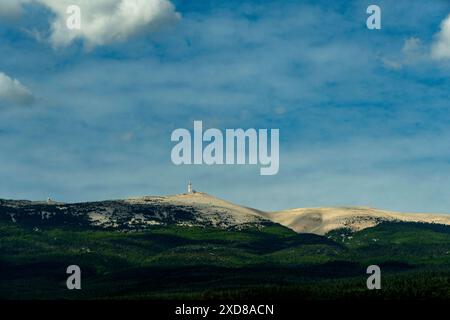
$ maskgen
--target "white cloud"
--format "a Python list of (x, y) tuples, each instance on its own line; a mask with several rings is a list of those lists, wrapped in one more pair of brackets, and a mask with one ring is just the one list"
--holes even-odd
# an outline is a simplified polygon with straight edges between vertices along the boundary
[(16, 104), (25, 105), (30, 104), (33, 100), (33, 96), (30, 90), (20, 83), (17, 79), (13, 79), (8, 76), (2, 72), (0, 72), (0, 100), (5, 100)]
[(404, 64), (409, 65), (414, 65), (418, 64), (422, 62), (426, 62), (429, 58), (428, 51), (419, 38), (413, 37), (405, 39), (404, 44), (402, 49)]
[[(52, 23), (50, 40), (55, 47), (67, 46), (77, 39), (82, 39), (88, 47), (103, 45), (125, 40), (133, 36), (150, 32), (164, 26), (175, 22), (180, 19), (180, 14), (176, 12), (174, 5), (169, 0), (98, 0), (94, 1), (90, 0), (34, 0), (49, 8), (55, 14), (55, 18)], [(81, 10), (81, 30), (68, 30), (66, 22), (68, 17), (67, 8), (71, 5), (78, 5)]]
[(421, 49), (422, 45), (422, 43), (420, 39), (419, 38), (411, 37), (406, 39), (405, 38), (404, 44), (402, 50), (404, 54), (408, 55), (417, 53)]
[(450, 59), (450, 14), (441, 24), (441, 28), (440, 32), (436, 35), (436, 39), (432, 46), (432, 50), (431, 54), (434, 59)]
[(381, 60), (383, 64), (387, 69), (396, 70), (400, 70), (403, 66), (401, 62), (394, 60), (392, 60), (388, 58), (383, 57)]
[(405, 39), (402, 47), (401, 54), (399, 54), (394, 58), (382, 57), (381, 60), (384, 66), (388, 69), (395, 70), (399, 70), (405, 67), (415, 65), (425, 61), (429, 58), (427, 51), (425, 47), (422, 43), (421, 39), (414, 37), (410, 37)]

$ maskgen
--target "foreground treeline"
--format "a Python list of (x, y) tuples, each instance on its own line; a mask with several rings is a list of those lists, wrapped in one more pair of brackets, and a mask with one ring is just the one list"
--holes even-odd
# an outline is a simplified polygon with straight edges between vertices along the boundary
[[(306, 234), (297, 234), (281, 226), (271, 226), (260, 229), (234, 230), (177, 226), (154, 227), (144, 232), (122, 232), (53, 225), (36, 227), (14, 223), (6, 218), (0, 221), (0, 298), (5, 299), (229, 299), (275, 299), (450, 299), (450, 227), (411, 223), (386, 223), (355, 233), (345, 230), (337, 230), (325, 237)], [(82, 290), (68, 290), (66, 286), (66, 268), (70, 265), (79, 265), (82, 271)], [(369, 264), (378, 264), (382, 271), (382, 290), (368, 290), (366, 269)]]

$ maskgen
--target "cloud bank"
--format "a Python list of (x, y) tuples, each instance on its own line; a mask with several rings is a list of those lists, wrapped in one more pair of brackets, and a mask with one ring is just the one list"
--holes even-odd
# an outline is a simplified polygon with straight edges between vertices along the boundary
[(436, 40), (432, 47), (432, 57), (435, 59), (450, 59), (450, 15), (448, 15), (446, 19), (441, 23), (441, 28), (440, 32), (436, 36)]
[(26, 105), (30, 104), (33, 100), (33, 96), (30, 90), (20, 83), (17, 79), (13, 79), (4, 73), (0, 71), (0, 100), (5, 100), (12, 103), (20, 105)]
[[(122, 41), (134, 36), (154, 31), (160, 28), (173, 23), (180, 19), (180, 14), (176, 12), (174, 5), (169, 0), (99, 0), (95, 1), (87, 0), (35, 0), (48, 8), (55, 14), (55, 19), (52, 23), (50, 41), (56, 47), (61, 47), (70, 45), (75, 39), (82, 39), (88, 47), (99, 46)], [(78, 5), (81, 10), (81, 30), (68, 30), (66, 23), (68, 17), (67, 8), (71, 5)]]

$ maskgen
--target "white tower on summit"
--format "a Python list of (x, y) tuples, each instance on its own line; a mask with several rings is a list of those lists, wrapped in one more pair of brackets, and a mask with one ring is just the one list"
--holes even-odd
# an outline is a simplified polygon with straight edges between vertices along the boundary
[(192, 185), (191, 181), (189, 181), (188, 186), (188, 192), (189, 194), (193, 193)]

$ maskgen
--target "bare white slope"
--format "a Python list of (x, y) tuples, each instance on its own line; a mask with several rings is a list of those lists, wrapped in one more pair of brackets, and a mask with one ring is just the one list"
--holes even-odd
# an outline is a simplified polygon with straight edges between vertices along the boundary
[[(14, 200), (0, 200), (0, 207), (4, 207), (6, 213), (11, 207), (13, 212), (22, 211), (22, 216), (35, 214), (48, 219), (60, 213), (82, 216), (86, 213), (94, 225), (109, 227), (125, 227), (135, 226), (139, 228), (150, 225), (170, 223), (175, 223), (179, 225), (204, 226), (213, 226), (221, 228), (244, 228), (248, 225), (258, 227), (266, 224), (271, 221), (285, 226), (299, 233), (313, 233), (321, 235), (333, 230), (343, 228), (348, 228), (355, 231), (375, 226), (381, 222), (386, 221), (420, 222), (450, 225), (450, 214), (415, 214), (394, 212), (363, 207), (311, 208), (302, 208), (271, 212), (266, 212), (234, 204), (202, 192), (168, 196), (148, 196), (126, 199), (74, 204), (66, 204), (54, 202), (37, 202)], [(11, 214), (11, 221), (16, 222), (20, 215)]]
[(347, 228), (356, 231), (375, 226), (381, 222), (386, 221), (420, 222), (450, 225), (450, 215), (401, 213), (362, 207), (313, 208), (302, 208), (271, 212), (266, 212), (237, 205), (202, 192), (169, 196), (150, 196), (128, 199), (127, 202), (135, 204), (153, 202), (178, 206), (193, 207), (198, 214), (196, 223), (208, 222), (215, 226), (224, 227), (244, 225), (250, 223), (257, 224), (267, 219), (285, 226), (299, 233), (312, 233), (322, 235), (330, 231), (341, 228)]
[(224, 225), (231, 226), (235, 226), (244, 225), (248, 223), (255, 223), (257, 224), (269, 220), (263, 216), (261, 211), (237, 205), (202, 192), (194, 192), (196, 193), (183, 194), (168, 196), (160, 196), (156, 197), (150, 196), (135, 198), (125, 200), (129, 203), (135, 204), (153, 202), (177, 206), (194, 207), (199, 214), (196, 222), (206, 221), (218, 226)]
[(349, 228), (355, 231), (360, 230), (374, 226), (381, 222), (386, 221), (421, 222), (443, 224), (450, 225), (450, 215), (428, 214), (413, 214), (394, 212), (362, 207), (341, 207), (339, 208), (303, 208), (261, 213), (264, 216), (275, 222), (279, 223), (300, 233), (313, 233), (322, 235), (332, 230), (343, 228)]

